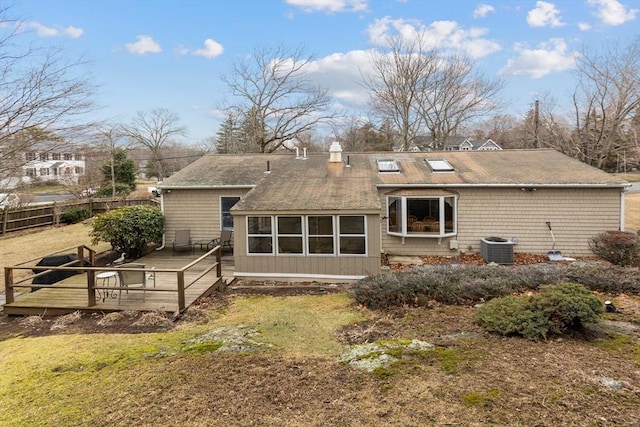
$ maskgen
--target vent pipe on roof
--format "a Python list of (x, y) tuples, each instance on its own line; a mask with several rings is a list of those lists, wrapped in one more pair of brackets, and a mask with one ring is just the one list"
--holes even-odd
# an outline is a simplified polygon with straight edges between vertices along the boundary
[(267, 161), (267, 167), (265, 173), (270, 173), (270, 161)]
[(350, 156), (347, 156), (347, 160), (346, 167), (350, 167)]
[(342, 162), (342, 149), (339, 142), (337, 141), (333, 141), (335, 142), (332, 142), (329, 150), (330, 156), (329, 162), (333, 163), (337, 163)]
[(303, 159), (307, 159), (307, 148), (305, 147), (303, 147)]
[(296, 159), (299, 159), (300, 158), (299, 153), (299, 149), (298, 147), (294, 147), (296, 152)]

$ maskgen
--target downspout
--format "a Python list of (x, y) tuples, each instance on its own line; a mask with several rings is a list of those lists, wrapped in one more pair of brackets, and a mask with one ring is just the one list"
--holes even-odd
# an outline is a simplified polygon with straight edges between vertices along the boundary
[(620, 231), (624, 231), (625, 229), (625, 195), (626, 189), (620, 192)]
[[(157, 251), (163, 250), (165, 248), (166, 242), (166, 233), (163, 232), (162, 239), (162, 243), (160, 247), (156, 248)], [(161, 212), (164, 218), (164, 191), (162, 191), (160, 195), (161, 196), (160, 198)]]

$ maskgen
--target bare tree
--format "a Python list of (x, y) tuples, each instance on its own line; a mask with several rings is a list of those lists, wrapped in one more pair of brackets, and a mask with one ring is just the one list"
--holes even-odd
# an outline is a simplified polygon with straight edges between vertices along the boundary
[(327, 112), (331, 99), (326, 89), (313, 85), (306, 74), (306, 69), (312, 60), (311, 56), (305, 56), (302, 49), (290, 50), (281, 47), (275, 48), (257, 48), (250, 59), (234, 63), (232, 75), (221, 78), (237, 101), (227, 105), (226, 109), (241, 122), (248, 147), (243, 151), (264, 152), (273, 152), (282, 146), (284, 142), (295, 138), (299, 135), (313, 130), (316, 126), (333, 118), (336, 114)]
[(117, 196), (116, 185), (115, 162), (114, 158), (117, 148), (126, 149), (126, 140), (125, 142), (121, 126), (112, 124), (105, 124), (99, 127), (94, 137), (97, 146), (101, 147), (104, 152), (108, 153), (107, 163), (108, 163), (110, 171), (110, 181), (112, 197)]
[[(21, 169), (27, 162), (24, 153), (33, 150), (37, 143), (44, 140), (53, 140), (59, 145), (86, 130), (87, 124), (82, 122), (82, 116), (93, 108), (92, 98), (95, 88), (88, 75), (83, 72), (86, 62), (82, 59), (65, 59), (66, 52), (60, 48), (38, 48), (24, 39), (26, 35), (17, 20), (8, 17), (8, 8), (0, 8), (0, 90), (0, 186), (7, 185), (9, 178), (21, 175)], [(45, 148), (49, 151), (60, 149), (52, 145)]]
[(455, 136), (461, 127), (480, 117), (484, 116), (497, 108), (497, 96), (504, 86), (503, 81), (497, 78), (491, 79), (485, 77), (474, 69), (474, 64), (469, 57), (459, 54), (446, 56), (442, 55), (437, 62), (434, 73), (429, 78), (421, 79), (418, 98), (420, 114), (424, 120), (434, 142), (433, 149), (443, 149), (451, 136)]
[(600, 51), (585, 49), (577, 62), (578, 84), (573, 96), (575, 130), (574, 147), (583, 161), (599, 168), (606, 168), (608, 163), (612, 162), (624, 151), (635, 147), (637, 141), (628, 130), (632, 127), (632, 121), (640, 106), (640, 36), (637, 36), (626, 45), (607, 43)]
[(430, 134), (433, 149), (441, 149), (446, 143), (464, 124), (495, 109), (497, 104), (495, 100), (503, 85), (501, 79), (489, 79), (484, 77), (474, 69), (474, 64), (469, 58), (460, 54), (447, 54), (434, 47), (429, 47), (422, 36), (412, 40), (396, 37), (390, 39), (387, 47), (380, 51), (374, 51), (372, 59), (373, 70), (370, 74), (363, 76), (363, 84), (372, 92), (372, 105), (379, 115), (393, 122), (401, 136), (401, 150), (407, 150), (411, 141), (419, 134)]
[(158, 108), (148, 112), (138, 112), (130, 123), (122, 126), (122, 130), (123, 134), (137, 144), (148, 149), (151, 156), (150, 160), (152, 165), (160, 180), (167, 176), (163, 162), (162, 148), (168, 143), (173, 142), (173, 138), (186, 135), (186, 128), (178, 125), (179, 119), (178, 114), (162, 108)]
[(424, 130), (425, 122), (419, 108), (419, 99), (422, 95), (421, 90), (436, 71), (437, 58), (435, 50), (427, 51), (421, 38), (411, 41), (407, 41), (399, 37), (389, 38), (388, 49), (372, 51), (372, 71), (362, 74), (362, 85), (371, 91), (372, 106), (376, 114), (384, 120), (390, 120), (396, 128), (400, 136), (400, 151), (406, 151), (414, 138)]

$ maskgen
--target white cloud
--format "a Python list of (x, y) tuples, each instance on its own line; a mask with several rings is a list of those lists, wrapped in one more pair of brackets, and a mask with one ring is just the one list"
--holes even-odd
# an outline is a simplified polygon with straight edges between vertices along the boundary
[(385, 17), (375, 20), (367, 29), (370, 42), (377, 45), (385, 45), (390, 37), (399, 36), (408, 41), (416, 40), (421, 37), (428, 46), (462, 51), (474, 58), (480, 58), (501, 50), (501, 46), (496, 42), (485, 37), (488, 32), (487, 28), (473, 27), (465, 30), (456, 21), (436, 21), (427, 26), (415, 20), (393, 19)]
[(127, 51), (133, 54), (139, 55), (143, 55), (149, 53), (160, 53), (162, 50), (161, 46), (148, 35), (138, 35), (136, 43), (127, 43), (125, 47)]
[(330, 88), (331, 94), (339, 103), (343, 108), (352, 108), (356, 109), (365, 107), (369, 97), (368, 91), (360, 83), (362, 73), (366, 74), (371, 68), (371, 52), (363, 50), (355, 50), (344, 53), (335, 53), (309, 63), (305, 71), (315, 84), (322, 87)]
[(84, 31), (83, 29), (71, 26), (64, 28), (52, 27), (48, 27), (40, 23), (36, 22), (24, 22), (18, 25), (23, 29), (33, 29), (39, 37), (64, 37), (77, 38), (83, 35)]
[(578, 28), (582, 31), (588, 31), (591, 29), (591, 25), (588, 23), (584, 22), (580, 22), (579, 24), (578, 22)]
[(536, 1), (536, 7), (528, 12), (527, 17), (527, 23), (532, 27), (542, 27), (549, 26), (554, 28), (563, 26), (564, 24), (560, 18), (560, 12), (553, 3), (542, 1)]
[(622, 25), (626, 22), (634, 20), (638, 12), (638, 9), (628, 9), (617, 0), (588, 0), (589, 5), (598, 7), (598, 11), (594, 12), (594, 16), (598, 17), (605, 25), (614, 26)]
[(500, 74), (510, 76), (527, 75), (533, 78), (540, 78), (554, 72), (560, 72), (575, 68), (575, 62), (578, 56), (578, 52), (569, 52), (567, 45), (562, 39), (552, 39), (547, 42), (542, 44), (536, 49), (530, 49), (518, 44), (515, 49), (519, 54), (517, 58), (511, 59), (507, 62), (506, 66), (500, 70)]
[(489, 13), (495, 13), (495, 9), (493, 6), (486, 4), (481, 4), (474, 10), (473, 14), (473, 18), (477, 19), (486, 17)]
[(322, 12), (329, 13), (352, 12), (359, 12), (366, 11), (368, 7), (368, 0), (286, 0), (286, 3), (290, 5), (298, 8), (305, 12)]
[(219, 43), (212, 39), (209, 38), (204, 41), (204, 48), (192, 51), (193, 55), (200, 56), (210, 59), (214, 58), (221, 55), (224, 51), (223, 46)]

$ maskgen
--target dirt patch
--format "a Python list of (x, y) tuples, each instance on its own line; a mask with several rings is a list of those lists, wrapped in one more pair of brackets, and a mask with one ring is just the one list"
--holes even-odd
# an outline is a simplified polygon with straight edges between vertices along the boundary
[(104, 313), (86, 313), (76, 312), (62, 316), (8, 316), (0, 311), (0, 341), (15, 337), (33, 337), (60, 334), (79, 334), (108, 333), (131, 334), (169, 331), (186, 323), (196, 323), (208, 319), (209, 313), (226, 307), (228, 303), (228, 297), (222, 294), (218, 294), (213, 296), (200, 299), (184, 313), (182, 317), (176, 320), (168, 318), (164, 313), (131, 311)]

